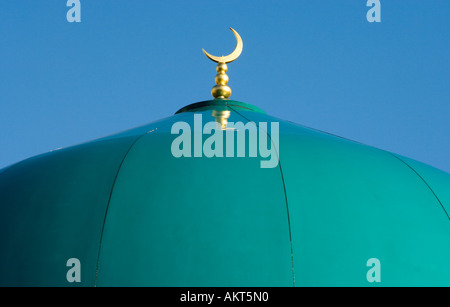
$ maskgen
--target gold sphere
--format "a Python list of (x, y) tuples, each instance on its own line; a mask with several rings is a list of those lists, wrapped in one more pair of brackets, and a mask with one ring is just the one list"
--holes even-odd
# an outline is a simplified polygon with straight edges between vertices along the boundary
[(216, 84), (219, 85), (226, 85), (228, 83), (229, 79), (228, 75), (227, 75), (224, 73), (220, 73), (216, 75), (215, 80)]
[(216, 71), (219, 73), (223, 73), (221, 72), (226, 73), (228, 69), (228, 68), (226, 63), (218, 63), (217, 68), (216, 66)]
[(231, 95), (232, 92), (230, 87), (226, 85), (222, 85), (220, 84), (213, 87), (211, 93), (214, 98), (224, 99), (228, 99)]

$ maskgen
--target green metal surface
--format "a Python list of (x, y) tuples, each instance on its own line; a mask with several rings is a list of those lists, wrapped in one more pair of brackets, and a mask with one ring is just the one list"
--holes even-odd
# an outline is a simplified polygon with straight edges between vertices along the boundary
[[(293, 286), (288, 223), (281, 177), (277, 169), (262, 170), (258, 158), (174, 158), (170, 151), (173, 138), (169, 127), (145, 135), (134, 145), (122, 167), (116, 182), (107, 217), (100, 261), (98, 285), (193, 286), (264, 286)], [(214, 120), (209, 110), (201, 112), (205, 121)], [(182, 119), (194, 126), (192, 112)], [(233, 114), (229, 121), (240, 121), (245, 120)]]
[[(297, 286), (369, 286), (366, 276), (368, 269), (365, 265), (368, 259), (378, 258), (382, 265), (382, 286), (450, 286), (450, 244), (450, 221), (437, 199), (424, 181), (409, 167), (392, 154), (340, 138), (311, 130), (290, 123), (280, 122), (280, 156), (289, 205)], [(443, 177), (438, 180), (443, 191), (450, 191), (449, 176), (429, 168), (432, 174), (439, 173)], [(254, 114), (243, 114), (257, 122), (268, 118)]]
[[(98, 141), (53, 152), (23, 161), (5, 170), (0, 176), (0, 286), (43, 286), (94, 285), (96, 265), (100, 239), (104, 217), (114, 179), (124, 156), (135, 138), (121, 138), (114, 141)], [(82, 284), (69, 284), (66, 279), (67, 268), (66, 263), (69, 258), (79, 258), (82, 264)]]
[[(0, 171), (0, 285), (115, 286), (294, 286), (450, 286), (450, 221), (448, 214), (450, 207), (450, 175), (418, 162), (367, 146), (275, 118), (247, 104), (233, 101), (223, 102), (213, 101), (191, 105), (180, 110), (177, 115), (115, 135), (27, 160)], [(203, 114), (203, 123), (214, 120), (211, 110), (231, 110), (230, 122), (280, 122), (279, 148), (280, 162), (277, 168), (264, 169), (260, 167), (261, 157), (229, 158), (174, 158), (171, 152), (171, 144), (176, 136), (170, 133), (174, 122), (185, 121), (193, 127), (194, 114)], [(69, 284), (66, 280), (66, 260), (79, 257), (82, 265), (82, 284)], [(367, 282), (367, 261), (370, 257), (381, 260), (382, 283), (377, 284)]]
[(444, 209), (447, 215), (450, 215), (450, 177), (448, 173), (439, 170), (423, 163), (404, 157), (400, 157), (403, 161), (409, 165), (417, 174), (426, 183), (429, 188), (436, 196), (438, 200)]

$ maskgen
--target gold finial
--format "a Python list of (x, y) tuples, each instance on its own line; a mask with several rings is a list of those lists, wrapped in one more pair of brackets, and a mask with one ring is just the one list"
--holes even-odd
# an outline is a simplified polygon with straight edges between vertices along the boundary
[(228, 99), (232, 93), (231, 88), (227, 85), (229, 78), (226, 74), (228, 68), (226, 64), (232, 62), (237, 59), (240, 55), (243, 48), (243, 44), (242, 40), (240, 36), (234, 29), (230, 28), (236, 37), (237, 43), (235, 50), (230, 54), (226, 56), (218, 57), (208, 54), (203, 48), (203, 51), (207, 57), (218, 64), (216, 69), (218, 73), (215, 78), (216, 85), (213, 87), (211, 92), (213, 97), (216, 99)]

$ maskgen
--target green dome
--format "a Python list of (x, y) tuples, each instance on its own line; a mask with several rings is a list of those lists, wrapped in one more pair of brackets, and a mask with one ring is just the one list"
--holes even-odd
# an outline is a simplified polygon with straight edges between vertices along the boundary
[[(173, 116), (138, 128), (76, 146), (55, 151), (23, 161), (0, 171), (0, 286), (295, 286), (371, 286), (366, 277), (368, 259), (377, 258), (381, 261), (382, 286), (450, 286), (450, 220), (450, 175), (416, 161), (273, 117), (252, 106), (234, 101), (209, 101), (185, 107)], [(175, 135), (171, 133), (172, 124), (182, 121), (194, 126), (194, 114), (202, 114), (204, 122), (213, 120), (212, 110), (231, 111), (228, 122), (279, 122), (279, 164), (274, 168), (261, 168), (262, 157), (210, 158), (175, 158), (170, 151)], [(81, 283), (68, 284), (66, 261), (77, 257), (81, 263)]]

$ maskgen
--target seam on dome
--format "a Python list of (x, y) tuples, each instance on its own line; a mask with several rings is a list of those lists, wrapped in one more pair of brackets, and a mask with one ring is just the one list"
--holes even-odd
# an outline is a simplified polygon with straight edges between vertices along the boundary
[(405, 161), (395, 154), (388, 152), (390, 154), (399, 160), (403, 163), (415, 173), (425, 184), (432, 193), (438, 202), (449, 220), (450, 220), (450, 216), (441, 201), (437, 195), (431, 187), (423, 177), (410, 165)]
[[(94, 287), (96, 287), (98, 282), (98, 276), (100, 263), (100, 259), (102, 244), (107, 217), (109, 208), (116, 182), (119, 175), (122, 167), (128, 155), (131, 151), (134, 146), (140, 139), (146, 135), (151, 133), (157, 131), (159, 127), (155, 127), (155, 128), (144, 133), (138, 136), (133, 142), (128, 149), (119, 165), (117, 172), (112, 185), (108, 202), (106, 209), (103, 223), (101, 233), (97, 258), (96, 269), (95, 276)], [(159, 128), (164, 127), (168, 124), (163, 123)], [(155, 125), (157, 125), (162, 122), (158, 121)], [(184, 116), (179, 119), (186, 117), (188, 116)], [(166, 118), (169, 119), (170, 117)]]
[(119, 166), (117, 171), (113, 182), (108, 200), (107, 206), (105, 212), (100, 238), (99, 246), (96, 265), (95, 279), (94, 286), (95, 287), (97, 286), (99, 267), (99, 263), (101, 252), (102, 243), (105, 226), (110, 203), (116, 182), (121, 169), (123, 164), (125, 161), (129, 153), (136, 143), (144, 136), (150, 132), (146, 132), (135, 139), (126, 152)]
[[(278, 151), (278, 148), (274, 147), (277, 155), (278, 161), (278, 166), (280, 171), (285, 199), (287, 215), (288, 225), (289, 231), (289, 235), (291, 254), (292, 275), (293, 277), (293, 287), (295, 287), (295, 277), (294, 262), (293, 247), (290, 217), (287, 192), (285, 183), (284, 176), (282, 169), (281, 162)], [(226, 106), (228, 107), (242, 117), (250, 122), (254, 122), (259, 129), (259, 125), (236, 110), (231, 107), (232, 106)], [(271, 141), (273, 147), (274, 145), (271, 136), (268, 132), (269, 131), (265, 131)]]
[[(122, 167), (128, 155), (139, 140), (146, 135), (157, 131), (158, 127), (155, 127), (155, 128), (144, 133), (138, 136), (133, 142), (128, 149), (119, 165), (117, 172), (112, 185), (108, 201), (107, 207), (106, 207), (104, 219), (102, 227), (98, 251), (96, 267), (94, 287), (97, 287), (99, 268), (100, 259), (103, 237), (108, 213), (113, 193), (117, 179), (120, 173)], [(159, 128), (163, 127), (166, 125), (164, 124), (159, 127)]]

